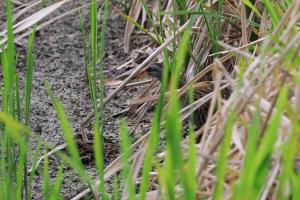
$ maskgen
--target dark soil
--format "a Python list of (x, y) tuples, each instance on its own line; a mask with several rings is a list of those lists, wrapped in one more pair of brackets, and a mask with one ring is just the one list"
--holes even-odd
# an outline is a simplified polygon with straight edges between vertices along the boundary
[[(33, 81), (31, 112), (31, 127), (34, 132), (30, 142), (33, 151), (40, 139), (48, 144), (52, 148), (60, 144), (64, 143), (61, 131), (54, 108), (44, 86), (45, 79), (48, 81), (54, 94), (62, 103), (71, 123), (75, 136), (81, 134), (80, 125), (92, 108), (88, 87), (85, 75), (84, 55), (82, 43), (82, 36), (80, 30), (80, 18), (78, 13), (74, 13), (55, 22), (37, 32), (34, 52), (36, 58)], [(106, 36), (105, 59), (105, 78), (113, 79), (123, 72), (115, 70), (114, 66), (119, 66), (128, 60), (129, 55), (124, 54), (123, 50), (124, 20), (114, 14), (109, 14), (108, 27)], [(140, 88), (131, 88), (107, 104), (105, 111), (106, 118), (104, 139), (105, 145), (104, 153), (105, 159), (105, 163), (108, 164), (119, 155), (119, 150), (118, 119), (108, 117), (127, 108), (126, 103), (140, 92)], [(62, 195), (65, 199), (71, 198), (87, 187), (70, 167), (65, 165)], [(18, 45), (19, 61), (17, 69), (20, 74), (21, 84), (21, 91), (24, 92), (24, 82), (26, 75), (26, 69), (25, 65), (26, 55), (26, 48)], [(81, 151), (83, 161), (89, 175), (96, 178), (96, 172), (92, 153), (82, 148)], [(54, 13), (54, 15), (59, 15), (79, 6), (90, 2), (87, 0), (76, 0), (65, 5), (59, 10)], [(50, 156), (50, 179), (54, 181), (60, 164), (60, 159), (55, 156)], [(34, 199), (42, 199), (42, 175), (37, 175), (34, 184)], [(89, 31), (89, 10), (87, 8), (82, 10), (82, 15), (85, 22), (85, 27), (88, 34)], [(143, 127), (139, 127), (136, 132), (135, 139), (146, 132)], [(1, 5), (1, 11), (0, 16), (3, 21), (3, 12), (3, 5)], [(113, 89), (106, 88), (105, 94), (109, 94)]]

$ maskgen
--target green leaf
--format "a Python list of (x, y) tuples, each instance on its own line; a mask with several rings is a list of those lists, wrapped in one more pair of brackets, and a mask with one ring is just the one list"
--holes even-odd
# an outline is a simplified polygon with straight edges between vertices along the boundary
[(30, 36), (28, 41), (27, 58), (26, 64), (27, 68), (26, 80), (25, 93), (25, 123), (28, 127), (30, 120), (30, 103), (31, 99), (32, 83), (33, 72), (34, 62), (33, 50), (34, 46), (35, 32), (36, 28), (35, 26)]
[(242, 2), (252, 10), (254, 11), (252, 12), (255, 12), (261, 19), (262, 17), (260, 13), (257, 8), (253, 5), (251, 1), (247, 0), (242, 0)]

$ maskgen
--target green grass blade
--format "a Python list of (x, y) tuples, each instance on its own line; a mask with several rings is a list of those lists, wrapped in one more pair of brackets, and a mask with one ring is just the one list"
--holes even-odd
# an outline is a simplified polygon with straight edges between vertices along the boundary
[[(212, 35), (213, 41), (212, 49), (214, 53), (216, 53), (220, 51), (220, 46), (218, 42), (220, 38), (221, 32), (221, 18), (223, 6), (223, 0), (219, 0), (217, 4), (218, 8), (217, 9), (217, 14), (218, 14), (216, 18), (217, 23), (216, 28), (212, 27), (213, 33)], [(212, 19), (213, 23), (215, 21), (215, 17), (213, 16), (212, 15)], [(217, 55), (214, 57), (219, 57), (219, 55)], [(213, 12), (213, 10), (210, 11)]]
[(52, 200), (63, 199), (60, 196), (60, 192), (62, 184), (63, 178), (63, 171), (64, 165), (63, 162), (60, 166), (57, 177), (56, 178), (56, 179), (51, 192), (50, 200)]
[(128, 189), (128, 199), (130, 200), (134, 200), (135, 198), (135, 186), (132, 178), (133, 176), (133, 172), (131, 168), (132, 164), (132, 163), (130, 160), (130, 159), (132, 155), (131, 147), (131, 143), (128, 132), (126, 123), (125, 123), (123, 119), (122, 122), (120, 124), (120, 142), (121, 152), (123, 153), (122, 160), (122, 165), (121, 176), (123, 180), (123, 182)]
[(141, 0), (141, 2), (143, 6), (144, 10), (145, 9), (147, 16), (147, 18), (150, 24), (153, 29), (156, 36), (158, 42), (160, 42), (157, 44), (161, 44), (162, 43), (161, 38), (158, 32), (154, 22), (152, 18), (152, 16), (149, 9), (148, 5), (146, 4), (144, 0)]
[[(31, 200), (32, 198), (33, 183), (35, 174), (36, 173), (36, 169), (35, 167), (31, 168), (33, 169), (30, 174), (29, 177), (28, 183), (28, 187), (27, 200)], [(41, 147), (41, 143), (39, 142), (37, 145), (36, 149), (35, 150), (34, 156), (32, 160), (32, 166), (36, 166), (36, 165), (38, 161)]]
[(25, 164), (26, 158), (25, 160), (26, 156), (27, 148), (26, 146), (20, 146), (20, 150), (18, 158), (19, 158), (17, 168), (16, 186), (15, 195), (15, 199), (20, 200), (24, 199), (23, 198), (22, 196), (23, 192), (22, 193), (24, 182), (24, 169), (26, 166), (26, 162)]
[[(160, 125), (162, 117), (162, 113), (164, 104), (165, 94), (169, 86), (168, 83), (169, 79), (168, 75), (170, 70), (170, 64), (169, 64), (167, 59), (165, 59), (164, 62), (163, 73), (161, 89), (159, 98), (154, 115), (152, 124), (150, 132), (149, 142), (145, 156), (144, 163), (144, 165), (142, 173), (142, 181), (140, 189), (140, 194), (139, 198), (142, 200), (146, 199), (146, 194), (149, 187), (149, 184), (150, 172), (152, 168), (154, 160), (154, 154), (160, 142), (159, 140), (160, 136)], [(167, 53), (165, 49), (164, 52), (164, 56), (167, 57)]]
[(91, 57), (92, 59), (90, 67), (91, 67), (89, 78), (90, 82), (91, 92), (92, 99), (94, 111), (96, 114), (97, 110), (97, 97), (96, 92), (97, 70), (98, 50), (98, 32), (97, 7), (97, 1), (93, 0), (91, 0), (90, 11), (91, 31), (91, 51), (92, 55)]
[(225, 129), (225, 133), (222, 145), (221, 145), (219, 157), (217, 163), (217, 182), (213, 197), (214, 200), (219, 200), (223, 199), (223, 186), (226, 172), (227, 158), (228, 153), (230, 149), (231, 142), (231, 138), (233, 125), (236, 119), (236, 115), (234, 111), (231, 111), (229, 116), (228, 117)]
[[(43, 178), (43, 196), (45, 200), (48, 200), (50, 196), (50, 190), (49, 173), (49, 161), (48, 156), (46, 156), (44, 157), (44, 161)], [(46, 146), (44, 151), (44, 155), (47, 155), (48, 151), (47, 149), (48, 147)]]
[(1, 55), (2, 70), (4, 83), (4, 86), (2, 94), (2, 107), (3, 111), (8, 112), (9, 93), (9, 87), (10, 82), (9, 77), (9, 66), (8, 59), (6, 51), (3, 51)]
[[(100, 97), (100, 107), (99, 114), (96, 107), (95, 110), (95, 117), (96, 121), (94, 127), (94, 151), (96, 159), (96, 164), (98, 172), (100, 179), (99, 190), (102, 195), (103, 200), (104, 199), (108, 199), (108, 197), (105, 190), (104, 173), (104, 168), (103, 145), (103, 141), (104, 125), (103, 127), (104, 121), (104, 77), (103, 73), (104, 69), (105, 34), (107, 29), (107, 17), (109, 13), (109, 2), (110, 1), (106, 0), (104, 2), (104, 10), (103, 14), (101, 31), (100, 35), (99, 64), (99, 73), (100, 81), (99, 85)], [(97, 21), (97, 13), (96, 11), (92, 17), (91, 16), (92, 20)], [(91, 29), (95, 28), (98, 29), (97, 24)], [(96, 35), (94, 39), (94, 40), (98, 40)], [(92, 48), (94, 48), (94, 46), (92, 43)], [(99, 51), (96, 48), (95, 51)], [(94, 31), (91, 32), (96, 32), (96, 30)]]
[(274, 3), (269, 0), (263, 0), (263, 2), (267, 9), (269, 13), (272, 20), (272, 24), (275, 26), (279, 23), (280, 19), (280, 17), (277, 12), (275, 8), (274, 7)]
[(114, 6), (114, 10), (123, 18), (131, 23), (136, 27), (147, 35), (154, 41), (158, 44), (160, 44), (160, 41), (162, 41), (162, 38), (156, 38), (152, 33), (148, 31), (144, 28), (138, 23), (131, 18), (123, 12), (115, 7)]
[(15, 102), (16, 106), (14, 107), (16, 107), (15, 114), (16, 112), (15, 116), (16, 114), (16, 118), (19, 122), (21, 119), (21, 105), (20, 90), (20, 78), (18, 74), (16, 74), (15, 77), (15, 89), (16, 87), (15, 93), (16, 97)]
[(164, 70), (162, 83), (160, 95), (157, 105), (156, 111), (155, 111), (151, 128), (150, 132), (149, 145), (148, 143), (146, 154), (145, 153), (144, 165), (142, 173), (142, 180), (140, 190), (140, 194), (139, 198), (142, 200), (146, 200), (146, 195), (149, 185), (150, 172), (152, 168), (154, 157), (153, 155), (159, 143), (160, 129), (160, 125), (162, 112), (165, 93), (167, 89), (167, 81), (168, 67), (164, 67)]
[(92, 62), (93, 68), (96, 69), (98, 54), (98, 29), (97, 12), (97, 5), (98, 5), (96, 1), (95, 0), (91, 0), (90, 12), (91, 28), (91, 38)]
[(27, 68), (26, 78), (25, 95), (25, 125), (27, 125), (28, 126), (30, 122), (30, 106), (32, 87), (32, 82), (34, 63), (34, 58), (33, 53), (35, 34), (35, 28), (34, 28), (30, 36), (28, 41), (27, 56), (26, 66)]
[(104, 5), (104, 11), (103, 15), (101, 31), (100, 38), (100, 48), (99, 57), (100, 61), (99, 63), (100, 69), (99, 67), (100, 83), (99, 87), (100, 93), (100, 117), (102, 121), (99, 122), (101, 122), (100, 127), (101, 132), (100, 132), (102, 137), (103, 135), (104, 129), (103, 125), (104, 115), (104, 89), (105, 91), (104, 84), (104, 73), (103, 75), (104, 68), (104, 64), (105, 46), (105, 35), (107, 28), (107, 19), (109, 12), (109, 4), (110, 4), (108, 0), (105, 0)]
[(146, 195), (149, 185), (150, 172), (152, 168), (152, 165), (154, 157), (153, 155), (155, 151), (157, 146), (158, 146), (159, 142), (158, 138), (160, 133), (160, 128), (161, 108), (158, 107), (154, 115), (154, 119), (152, 125), (150, 133), (149, 144), (148, 144), (145, 156), (142, 174), (142, 180), (140, 190), (140, 194), (139, 198), (142, 200), (144, 200), (146, 199)]
[(9, 111), (13, 116), (14, 114), (14, 100), (13, 102), (14, 94), (14, 86), (15, 80), (14, 82), (15, 70), (15, 49), (14, 42), (13, 27), (12, 8), (12, 4), (11, 0), (8, 0), (7, 3), (7, 53), (8, 73), (8, 79), (9, 84), (7, 90), (8, 88), (8, 101)]
[(6, 158), (5, 154), (6, 150), (6, 135), (1, 134), (1, 146), (2, 148), (0, 152), (1, 153), (0, 168), (0, 177), (3, 177), (0, 180), (0, 195), (5, 199), (7, 199), (7, 195), (6, 190), (7, 192), (6, 186), (7, 188), (6, 182), (7, 178), (6, 167)]
[(189, 170), (186, 170), (186, 183), (188, 191), (184, 192), (186, 193), (184, 194), (186, 199), (196, 199), (197, 184), (196, 175), (196, 163), (197, 161), (196, 152), (195, 133), (192, 126), (190, 126), (189, 141), (189, 150), (187, 168)]
[(26, 127), (24, 127), (21, 123), (17, 121), (9, 114), (4, 112), (0, 112), (0, 120), (5, 126), (5, 131), (8, 131), (5, 133), (9, 134), (9, 135), (14, 142), (20, 145), (27, 146), (24, 144), (26, 144), (23, 137), (25, 135), (29, 136), (30, 134), (30, 130)]
[(117, 176), (114, 176), (114, 182), (113, 187), (114, 185), (113, 189), (114, 187), (113, 194), (113, 200), (118, 200), (119, 198), (119, 190), (118, 192), (119, 189), (118, 184), (118, 180)]
[(175, 182), (174, 177), (176, 177), (176, 174), (179, 173), (180, 181), (184, 189), (184, 193), (188, 193), (188, 186), (184, 180), (183, 161), (182, 154), (180, 146), (181, 146), (182, 132), (182, 128), (181, 119), (179, 111), (180, 109), (177, 91), (177, 88), (181, 71), (183, 67), (188, 50), (188, 43), (190, 35), (190, 29), (187, 29), (184, 33), (181, 41), (179, 45), (175, 60), (173, 72), (171, 75), (170, 88), (170, 103), (169, 108), (166, 114), (166, 122), (165, 126), (166, 132), (167, 142), (166, 163), (164, 169), (163, 169), (166, 176), (167, 188), (167, 198), (174, 198), (175, 192)]
[(289, 138), (283, 144), (281, 150), (281, 158), (283, 166), (282, 169), (279, 180), (279, 183), (278, 198), (282, 199), (286, 199), (286, 189), (287, 187), (291, 187), (291, 197), (292, 199), (296, 199), (300, 198), (300, 193), (298, 189), (300, 185), (299, 183), (299, 179), (297, 179), (297, 170), (295, 170), (295, 166), (296, 164), (298, 147), (299, 135), (298, 130), (300, 130), (300, 126), (299, 121), (297, 114), (294, 110), (290, 105), (287, 105), (287, 115), (291, 121), (291, 130), (289, 134)]
[[(80, 24), (80, 29), (82, 38), (82, 42), (84, 57), (84, 61), (86, 69), (85, 68), (86, 72), (86, 77), (88, 73), (87, 70), (88, 70), (87, 68), (90, 64), (89, 62), (90, 58), (88, 52), (88, 48), (86, 42), (87, 42), (86, 37), (86, 33), (84, 27), (84, 23), (82, 17), (81, 12), (79, 12)], [(87, 78), (87, 82), (89, 82), (88, 76)]]
[(253, 160), (255, 160), (256, 148), (257, 150), (259, 136), (260, 124), (260, 116), (259, 112), (256, 112), (253, 117), (253, 121), (248, 129), (248, 136), (249, 134), (248, 141), (246, 147), (246, 154), (244, 160), (243, 167), (241, 172), (240, 179), (237, 184), (234, 196), (234, 199), (238, 199), (242, 198), (247, 199), (253, 199), (252, 194), (253, 196), (252, 188), (255, 176), (254, 171), (252, 165)]
[(257, 15), (258, 16), (261, 18), (262, 16), (258, 10), (252, 3), (251, 1), (247, 0), (242, 0), (242, 2), (252, 10), (253, 10), (253, 13), (254, 11)]
[(280, 122), (283, 111), (284, 111), (287, 104), (288, 94), (288, 87), (284, 85), (280, 91), (278, 99), (275, 108), (275, 112), (272, 118), (269, 123), (264, 135), (264, 136), (258, 149), (256, 155), (256, 159), (255, 157), (256, 162), (252, 165), (255, 171), (255, 176), (256, 178), (253, 186), (252, 186), (255, 190), (254, 194), (256, 199), (259, 194), (260, 190), (260, 189), (266, 181), (265, 177), (266, 177), (270, 164), (272, 156), (276, 142), (277, 138), (277, 134), (279, 129)]
[(62, 104), (54, 97), (50, 89), (50, 87), (47, 81), (46, 80), (45, 85), (49, 95), (50, 96), (57, 114), (59, 123), (62, 130), (64, 139), (66, 143), (68, 146), (68, 150), (70, 154), (70, 157), (67, 156), (63, 154), (59, 155), (65, 159), (66, 163), (70, 164), (79, 174), (82, 179), (88, 183), (88, 184), (93, 185), (94, 183), (84, 170), (84, 167), (80, 159), (80, 157), (77, 146), (75, 142), (74, 136), (68, 120), (63, 108)]
[(76, 161), (71, 157), (65, 154), (66, 153), (60, 153), (59, 151), (58, 155), (62, 160), (63, 158), (63, 162), (70, 165), (78, 174), (82, 181), (86, 182), (90, 187), (90, 188), (94, 188), (95, 186), (95, 181), (92, 180), (90, 176), (89, 176), (81, 165), (78, 165), (77, 161)]
[(61, 128), (63, 132), (64, 139), (68, 146), (68, 149), (72, 158), (79, 167), (80, 165), (83, 169), (83, 166), (81, 162), (77, 146), (75, 142), (73, 132), (70, 127), (69, 122), (65, 113), (62, 105), (53, 95), (50, 89), (50, 87), (47, 81), (46, 80), (45, 85), (46, 86), (49, 96), (50, 96), (55, 109), (57, 113), (58, 118)]
[[(33, 51), (34, 45), (35, 31), (36, 27), (34, 27), (32, 32), (30, 36), (28, 41), (27, 56), (26, 64), (27, 70), (26, 74), (25, 93), (25, 104), (24, 109), (25, 121), (25, 125), (28, 126), (29, 126), (30, 122), (30, 104), (31, 100), (32, 84), (33, 70), (34, 64), (34, 60)], [(25, 161), (26, 165), (24, 169), (25, 179), (24, 178), (25, 184), (25, 190), (26, 196), (28, 191), (27, 184), (27, 158), (25, 158)], [(29, 138), (26, 138), (26, 140), (27, 142)]]
[[(187, 4), (187, 0), (180, 0), (182, 1), (176, 0), (177, 5), (178, 9), (178, 10), (177, 12), (181, 10), (185, 11), (188, 10)], [(182, 25), (187, 21), (188, 17), (189, 16), (179, 16), (180, 21), (180, 25)]]
[(12, 182), (10, 174), (8, 169), (6, 168), (11, 167), (10, 162), (11, 164), (11, 158), (6, 158), (7, 151), (10, 149), (6, 148), (9, 146), (7, 145), (8, 139), (8, 135), (4, 130), (3, 135), (4, 135), (2, 139), (3, 139), (1, 143), (2, 148), (3, 148), (1, 152), (2, 152), (1, 157), (1, 169), (2, 175), (1, 173), (2, 180), (1, 178), (2, 183), (1, 185), (3, 189), (2, 190), (2, 194), (5, 200), (6, 199), (10, 199), (11, 197), (11, 186)]
[(94, 135), (93, 139), (94, 145), (93, 144), (95, 159), (96, 165), (98, 172), (100, 178), (99, 191), (102, 195), (103, 200), (104, 199), (108, 199), (105, 189), (104, 170), (104, 166), (103, 147), (103, 140), (102, 136), (100, 132), (101, 131), (99, 119), (97, 117), (96, 120), (94, 127)]

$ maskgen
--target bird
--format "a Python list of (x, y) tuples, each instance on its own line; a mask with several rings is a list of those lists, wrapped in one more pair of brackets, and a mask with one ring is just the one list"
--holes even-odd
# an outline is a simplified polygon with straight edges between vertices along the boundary
[[(196, 128), (200, 128), (205, 124), (207, 115), (208, 113), (209, 106), (209, 102), (207, 102), (199, 108), (193, 113), (193, 120), (195, 124)], [(152, 63), (145, 69), (145, 73), (149, 76), (154, 78), (161, 82), (162, 82), (163, 74), (163, 64), (161, 63)], [(206, 85), (208, 86), (204, 88), (196, 88), (194, 92), (194, 98), (193, 100), (195, 101), (212, 91), (212, 89), (210, 85)], [(189, 104), (189, 99), (187, 95), (189, 95), (186, 93), (181, 96), (180, 101), (185, 106)], [(179, 80), (178, 87), (179, 88), (183, 87), (186, 83), (186, 80), (183, 78)], [(170, 74), (168, 74), (168, 79), (170, 76)]]

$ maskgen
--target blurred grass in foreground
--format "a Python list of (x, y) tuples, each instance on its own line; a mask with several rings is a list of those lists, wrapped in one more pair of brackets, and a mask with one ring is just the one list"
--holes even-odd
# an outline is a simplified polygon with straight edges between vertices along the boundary
[[(162, 3), (156, 13), (152, 11), (146, 1), (138, 2), (144, 10), (150, 25), (149, 30), (144, 28), (130, 16), (118, 11), (121, 16), (132, 23), (134, 27), (139, 28), (158, 45), (164, 44), (170, 35), (178, 33), (180, 26), (189, 25), (163, 50), (164, 60), (164, 71), (160, 94), (155, 110), (150, 131), (144, 139), (140, 149), (134, 149), (124, 120), (120, 125), (120, 141), (121, 157), (116, 162), (116, 170), (110, 173), (111, 165), (105, 168), (103, 159), (104, 107), (104, 66), (105, 36), (110, 5), (109, 1), (105, 0), (102, 12), (100, 38), (98, 38), (98, 1), (91, 0), (90, 9), (91, 30), (89, 36), (85, 33), (82, 20), (81, 26), (85, 57), (86, 73), (93, 105), (95, 120), (93, 127), (94, 152), (99, 181), (94, 180), (88, 175), (82, 162), (74, 136), (62, 104), (51, 92), (51, 87), (46, 80), (45, 85), (57, 114), (58, 119), (68, 149), (67, 153), (58, 152), (61, 163), (54, 182), (50, 182), (49, 173), (51, 164), (47, 156), (44, 157), (42, 190), (44, 199), (63, 199), (60, 192), (63, 183), (64, 165), (70, 165), (78, 174), (83, 182), (87, 183), (92, 191), (95, 199), (101, 198), (108, 199), (112, 198), (145, 199), (153, 192), (166, 199), (269, 199), (300, 199), (299, 186), (299, 121), (300, 91), (299, 66), (300, 60), (299, 53), (300, 37), (299, 30), (300, 6), (298, 1), (237, 1), (236, 5), (220, 0), (213, 6), (203, 1), (168, 1), (174, 10), (166, 11), (162, 10)], [(30, 128), (30, 105), (34, 65), (34, 57), (33, 53), (36, 25), (32, 30), (28, 43), (26, 68), (25, 107), (21, 107), (19, 76), (16, 71), (17, 57), (14, 41), (12, 2), (7, 0), (7, 43), (1, 47), (1, 64), (3, 77), (1, 81), (0, 144), (0, 196), (4, 199), (32, 199), (35, 169), (28, 171), (29, 165), (36, 166), (41, 149), (47, 154), (49, 150), (45, 142), (40, 142), (33, 153), (28, 145), (31, 133)], [(201, 99), (194, 102), (193, 94), (197, 88), (192, 79), (203, 72), (208, 66), (212, 66), (213, 88), (210, 99), (211, 115), (200, 130), (193, 131), (193, 119), (184, 114), (201, 103)], [(180, 104), (178, 86), (182, 76), (190, 68), (194, 75), (190, 78), (189, 92), (190, 107), (186, 109)], [(222, 29), (226, 21), (228, 27), (234, 27), (240, 35), (236, 36), (236, 47), (224, 43), (222, 39), (232, 36)], [(223, 98), (220, 91), (223, 86), (218, 76), (229, 85), (231, 90), (228, 98)], [(106, 190), (106, 179), (114, 174), (114, 194), (109, 194)], [(183, 127), (185, 123), (182, 117), (189, 120), (187, 137)], [(232, 58), (231, 72), (227, 67), (228, 57)], [(161, 138), (165, 141), (165, 146), (160, 148)], [(228, 14), (227, 8), (238, 9)], [(167, 90), (171, 94), (166, 98)], [(203, 46), (197, 46), (202, 41)]]

